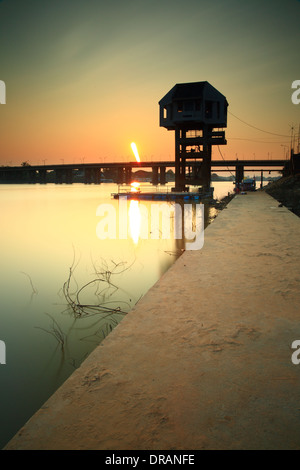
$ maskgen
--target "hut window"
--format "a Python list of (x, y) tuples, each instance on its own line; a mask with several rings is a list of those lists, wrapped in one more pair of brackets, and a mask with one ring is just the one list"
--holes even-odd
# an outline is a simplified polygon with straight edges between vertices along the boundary
[(195, 106), (196, 111), (201, 111), (201, 101), (199, 98), (197, 101), (196, 99)]
[(177, 111), (179, 112), (183, 112), (183, 102), (181, 101), (180, 100), (177, 104)]
[(163, 110), (163, 118), (166, 119), (167, 119), (167, 107), (164, 107)]
[(205, 101), (205, 117), (209, 119), (210, 118), (212, 118), (213, 104), (213, 102), (211, 101)]
[(193, 111), (193, 101), (187, 101), (184, 103), (184, 107), (185, 111), (189, 112)]

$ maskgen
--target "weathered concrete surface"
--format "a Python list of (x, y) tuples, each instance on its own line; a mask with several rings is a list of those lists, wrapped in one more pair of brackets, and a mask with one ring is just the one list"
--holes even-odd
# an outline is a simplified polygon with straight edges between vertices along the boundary
[(6, 449), (103, 449), (107, 450), (142, 449), (156, 450), (187, 449), (300, 449), (300, 365), (294, 365), (291, 360), (293, 340), (300, 339), (300, 219), (263, 192), (237, 196), (206, 230), (204, 248), (197, 252), (185, 252), (182, 256), (84, 363), (46, 403), (7, 445)]

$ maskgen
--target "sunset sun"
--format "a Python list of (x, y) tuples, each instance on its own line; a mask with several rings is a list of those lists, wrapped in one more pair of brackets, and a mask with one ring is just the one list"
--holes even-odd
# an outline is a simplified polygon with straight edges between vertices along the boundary
[(137, 147), (135, 143), (133, 141), (131, 144), (131, 147), (137, 162), (140, 162), (140, 159)]

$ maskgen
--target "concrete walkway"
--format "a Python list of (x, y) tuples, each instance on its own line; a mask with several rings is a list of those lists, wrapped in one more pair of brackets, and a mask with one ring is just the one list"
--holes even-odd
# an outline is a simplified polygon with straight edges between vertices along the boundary
[(265, 193), (260, 191), (235, 197), (206, 230), (203, 250), (185, 252), (181, 257), (105, 340), (31, 419), (7, 445), (6, 449), (97, 449), (114, 450), (277, 449), (300, 449), (300, 366), (292, 363), (292, 342), (300, 338), (300, 219)]

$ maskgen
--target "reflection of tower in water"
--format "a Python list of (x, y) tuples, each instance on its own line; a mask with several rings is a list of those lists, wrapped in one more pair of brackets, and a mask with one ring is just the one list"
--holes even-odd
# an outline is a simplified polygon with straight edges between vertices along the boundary
[[(186, 243), (187, 241), (185, 235), (185, 224), (184, 209), (185, 203), (182, 201), (175, 202), (181, 207), (181, 211), (177, 211), (177, 217), (181, 218), (182, 233), (182, 237), (175, 239), (175, 249), (179, 256), (182, 252), (186, 250)], [(192, 226), (190, 227), (195, 234), (197, 230), (196, 223), (196, 208), (199, 204), (195, 203), (189, 203), (192, 207), (191, 220), (189, 220), (189, 223), (192, 222)], [(204, 218), (203, 230), (209, 225), (210, 221), (210, 208), (209, 204), (203, 204), (204, 212), (203, 214)], [(175, 216), (176, 218), (176, 213)]]
[(129, 224), (130, 234), (133, 241), (136, 245), (138, 243), (141, 233), (141, 213), (139, 205), (139, 201), (135, 200), (131, 200), (130, 202), (128, 214), (129, 218)]
[(150, 204), (144, 204), (137, 200), (131, 199), (128, 210), (129, 228), (129, 234), (136, 246), (140, 240), (171, 240), (172, 244), (172, 249), (180, 254), (183, 250), (196, 250), (202, 247), (203, 234), (204, 228), (209, 224), (209, 206), (197, 203), (171, 202), (153, 202)]

